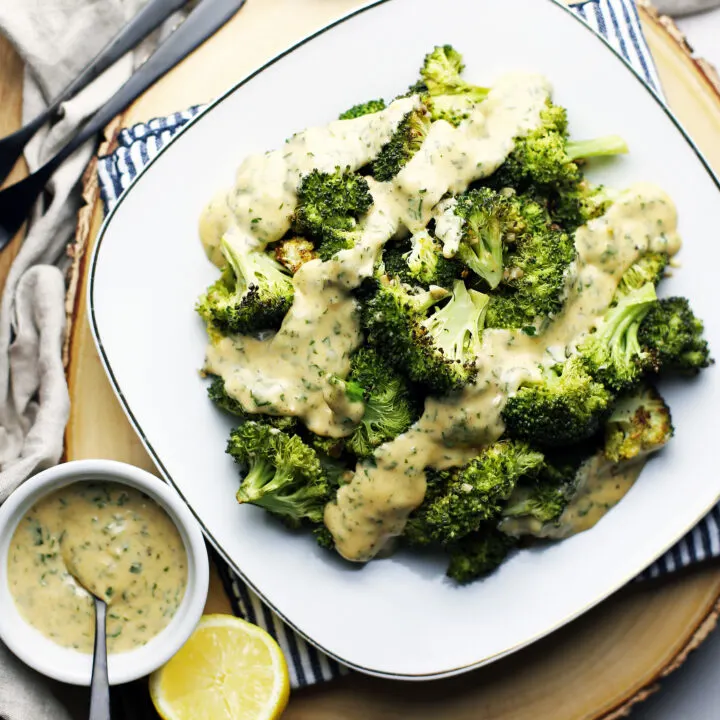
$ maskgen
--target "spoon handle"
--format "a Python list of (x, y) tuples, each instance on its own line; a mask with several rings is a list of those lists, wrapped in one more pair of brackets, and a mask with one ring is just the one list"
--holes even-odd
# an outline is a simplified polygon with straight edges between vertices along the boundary
[(94, 598), (96, 618), (96, 624), (91, 689), (89, 720), (110, 720), (110, 703), (107, 658), (106, 633), (106, 616), (107, 604), (98, 597)]

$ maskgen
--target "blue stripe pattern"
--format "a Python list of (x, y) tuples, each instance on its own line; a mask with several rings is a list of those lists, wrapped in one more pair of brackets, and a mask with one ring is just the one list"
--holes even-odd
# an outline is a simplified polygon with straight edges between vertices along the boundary
[[(300, 687), (338, 678), (349, 670), (317, 650), (294, 632), (262, 603), (254, 592), (236, 575), (220, 557), (213, 553), (213, 558), (235, 614), (267, 629), (280, 645), (288, 661), (292, 687)], [(121, 130), (118, 137), (118, 147), (111, 155), (101, 158), (98, 164), (100, 187), (105, 208), (108, 213), (140, 171), (181, 128), (202, 110), (202, 105)], [(632, 0), (587, 0), (570, 6), (582, 20), (603, 37), (621, 54), (654, 92), (660, 95), (660, 84), (652, 58), (643, 36), (636, 7)], [(690, 533), (639, 576), (638, 580), (656, 578), (682, 568), (720, 555), (720, 507), (715, 507)]]

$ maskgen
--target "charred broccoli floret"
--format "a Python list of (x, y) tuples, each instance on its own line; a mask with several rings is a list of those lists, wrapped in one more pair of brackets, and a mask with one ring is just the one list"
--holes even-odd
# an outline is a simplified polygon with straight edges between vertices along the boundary
[(694, 315), (687, 300), (681, 297), (673, 297), (661, 300), (648, 312), (640, 326), (638, 333), (638, 340), (641, 346), (653, 356), (660, 372), (673, 372), (687, 374), (695, 374), (712, 363), (707, 342), (703, 337), (704, 326), (701, 320)]
[(460, 584), (465, 584), (490, 573), (503, 563), (509, 552), (516, 545), (516, 540), (492, 527), (489, 527), (468, 535), (455, 544), (450, 549), (450, 559), (446, 575)]
[(279, 263), (293, 274), (295, 274), (303, 264), (317, 257), (314, 248), (314, 244), (309, 240), (297, 237), (280, 241), (274, 248), (274, 252), (275, 258)]
[(393, 365), (412, 380), (425, 386), (432, 391), (443, 394), (462, 387), (472, 379), (476, 371), (474, 354), (478, 347), (487, 300), (481, 293), (466, 290), (462, 281), (456, 281), (452, 296), (438, 313), (428, 316), (429, 308), (450, 295), (447, 291), (434, 286), (425, 292), (411, 292), (398, 282), (387, 281), (379, 283), (374, 293), (362, 303), (361, 320), (368, 344), (373, 347)]
[(642, 386), (618, 401), (606, 423), (604, 452), (606, 457), (613, 462), (627, 461), (639, 458), (660, 448), (667, 443), (673, 433), (673, 429), (670, 410), (655, 388), (648, 386)]
[(456, 280), (462, 276), (465, 268), (461, 263), (442, 254), (439, 244), (427, 231), (420, 231), (408, 239), (394, 242), (385, 246), (382, 257), (383, 261), (383, 270), (390, 278), (397, 278), (404, 283), (420, 285), (426, 289), (432, 285), (450, 289)]
[(317, 523), (322, 522), (325, 504), (331, 499), (334, 488), (328, 480), (316, 451), (303, 442), (298, 435), (282, 431), (265, 423), (249, 420), (231, 432), (226, 451), (246, 470), (237, 494), (238, 502), (255, 504), (293, 524), (298, 524), (304, 519)]
[(477, 530), (483, 523), (499, 517), (503, 507), (520, 478), (534, 472), (542, 465), (543, 455), (521, 442), (502, 440), (484, 448), (476, 458), (463, 467), (449, 472), (435, 473), (433, 480), (429, 485), (432, 489), (421, 506), (411, 514), (406, 527), (406, 537), (411, 543), (421, 545), (432, 543), (449, 544)]
[(207, 389), (209, 399), (217, 405), (220, 409), (245, 421), (255, 419), (285, 432), (294, 432), (299, 425), (298, 419), (293, 416), (288, 416), (260, 415), (256, 413), (249, 413), (244, 409), (239, 401), (228, 394), (225, 388), (225, 382), (223, 378), (215, 375)]
[(385, 360), (374, 349), (362, 348), (351, 357), (351, 370), (347, 380), (362, 389), (362, 398), (365, 403), (365, 411), (359, 426), (345, 441), (346, 447), (359, 457), (370, 456), (375, 448), (406, 431), (419, 416), (420, 408), (415, 395), (404, 378), (387, 364)]
[(373, 202), (367, 182), (363, 177), (347, 169), (336, 168), (333, 173), (326, 173), (314, 170), (302, 179), (297, 189), (298, 203), (294, 217), (294, 228), (300, 234), (313, 238), (317, 242), (316, 251), (321, 259), (328, 260), (341, 250), (354, 247), (354, 231), (357, 226), (359, 218), (368, 211)]
[(338, 116), (340, 120), (345, 120), (352, 119), (382, 111), (386, 108), (386, 102), (382, 99), (376, 99), (364, 103), (358, 104), (350, 108)]
[(220, 279), (214, 283), (198, 301), (196, 309), (208, 325), (226, 333), (250, 334), (269, 329), (277, 329), (292, 303), (294, 290), (291, 278), (285, 273), (284, 268), (264, 252), (240, 248), (234, 243), (224, 238), (221, 242), (221, 250), (227, 262)]
[(515, 394), (509, 397), (502, 413), (507, 432), (511, 436), (544, 447), (569, 445), (585, 440), (596, 433), (610, 408), (614, 396), (602, 384), (594, 380), (585, 369), (581, 360), (575, 357), (566, 361), (560, 368), (548, 369), (539, 382), (523, 384)]
[(636, 384), (653, 363), (653, 354), (642, 348), (638, 338), (638, 332), (644, 317), (658, 303), (653, 283), (647, 283), (640, 288), (621, 296), (618, 302), (607, 311), (597, 328), (579, 348), (579, 352), (592, 376), (617, 392), (623, 391)]
[(430, 117), (425, 107), (421, 107), (408, 113), (400, 123), (389, 141), (383, 146), (375, 160), (373, 161), (371, 171), (374, 178), (379, 181), (384, 182), (391, 180), (407, 163), (420, 148), (426, 137), (430, 126)]

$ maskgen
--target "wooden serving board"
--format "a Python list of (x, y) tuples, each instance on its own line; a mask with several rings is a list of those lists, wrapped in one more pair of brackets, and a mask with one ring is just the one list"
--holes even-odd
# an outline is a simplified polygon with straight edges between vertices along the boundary
[[(465, 720), (482, 717), (487, 720), (607, 720), (627, 716), (632, 706), (654, 691), (663, 677), (676, 668), (715, 626), (720, 607), (720, 571), (713, 566), (695, 569), (659, 584), (646, 583), (628, 587), (576, 621), (534, 645), (492, 665), (459, 678), (422, 684), (399, 683), (355, 675), (334, 683), (295, 693), (284, 717), (288, 720), (389, 720), (399, 718)], [(351, 0), (249, 0), (243, 10), (220, 32), (156, 85), (111, 126), (101, 153), (112, 147), (113, 133), (120, 127), (212, 99), (267, 59), (329, 20), (362, 3)], [(129, 425), (107, 381), (90, 336), (84, 304), (88, 258), (102, 219), (94, 163), (85, 175), (84, 192), (88, 205), (80, 214), (67, 302), (69, 329), (66, 358), (72, 405), (66, 440), (66, 459), (97, 457), (121, 460), (155, 471), (152, 463)], [(720, 169), (720, 82), (712, 69), (697, 59), (672, 23), (659, 17), (648, 4), (640, 1), (643, 24), (670, 104), (715, 168)], [(0, 129), (18, 122), (20, 84), (18, 78), (0, 84)], [(208, 608), (217, 611), (228, 607), (219, 584), (214, 583)], [(0, 43), (0, 74), (15, 60)], [(0, 263), (0, 283), (5, 269)]]

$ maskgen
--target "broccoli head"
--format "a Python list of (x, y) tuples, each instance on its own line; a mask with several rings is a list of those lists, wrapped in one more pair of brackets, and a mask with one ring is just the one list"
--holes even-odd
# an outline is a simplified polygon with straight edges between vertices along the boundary
[(615, 406), (605, 426), (605, 441), (604, 452), (606, 457), (613, 462), (628, 461), (640, 458), (659, 449), (668, 442), (673, 433), (670, 410), (655, 388), (648, 386), (641, 386), (630, 394), (620, 399)]
[(510, 196), (506, 202), (511, 205), (513, 221), (505, 235), (503, 280), (491, 296), (487, 317), (487, 327), (522, 328), (535, 325), (539, 319), (557, 314), (561, 310), (565, 296), (567, 271), (576, 254), (573, 237), (552, 224), (546, 206), (529, 196)]
[(317, 257), (314, 250), (314, 244), (309, 240), (302, 238), (296, 237), (283, 240), (277, 243), (274, 248), (274, 252), (275, 258), (279, 263), (293, 274), (295, 274), (303, 264)]
[[(433, 286), (428, 291), (414, 292), (398, 282), (386, 280), (378, 283), (373, 294), (361, 300), (361, 321), (368, 344), (385, 357), (387, 361), (414, 381), (439, 394), (444, 394), (462, 387), (472, 380), (476, 372), (474, 358), (471, 354), (476, 347), (486, 303), (482, 294), (459, 287), (437, 318), (428, 317), (428, 309), (450, 295), (446, 290)], [(453, 357), (463, 357), (460, 362)]]
[(354, 106), (342, 113), (339, 117), (340, 120), (345, 120), (357, 118), (365, 115), (379, 112), (385, 109), (386, 105), (384, 99), (377, 99), (362, 103)]
[(521, 442), (502, 440), (484, 448), (476, 458), (463, 467), (448, 472), (436, 473), (428, 484), (430, 491), (421, 505), (409, 517), (405, 532), (408, 542), (419, 545), (432, 543), (449, 544), (477, 530), (485, 522), (498, 518), (504, 505), (521, 477), (536, 472), (543, 462), (543, 455)]
[(517, 216), (516, 204), (510, 201), (507, 195), (488, 188), (471, 189), (458, 197), (454, 209), (455, 215), (462, 219), (462, 238), (458, 247), (457, 256), (467, 267), (485, 281), (491, 290), (495, 288), (503, 278), (503, 241), (508, 233), (512, 233), (516, 223), (523, 220)]
[(220, 279), (214, 283), (198, 301), (196, 309), (208, 325), (226, 333), (251, 334), (270, 329), (277, 329), (292, 303), (294, 291), (292, 280), (285, 272), (284, 268), (264, 252), (240, 248), (224, 237), (221, 243), (221, 250), (227, 262)]
[(618, 287), (615, 300), (619, 300), (621, 296), (627, 295), (633, 291), (638, 290), (648, 283), (657, 286), (663, 276), (669, 261), (669, 256), (665, 253), (647, 253), (638, 259), (623, 275)]
[(239, 401), (226, 392), (224, 379), (219, 376), (213, 376), (212, 381), (207, 389), (208, 396), (215, 405), (224, 411), (245, 421), (255, 419), (285, 432), (295, 432), (299, 425), (298, 419), (293, 416), (258, 415), (257, 413), (247, 413)]
[(383, 182), (392, 180), (420, 148), (426, 137), (430, 126), (430, 117), (425, 107), (421, 107), (408, 113), (399, 124), (389, 141), (382, 148), (372, 164), (371, 173), (376, 180)]
[(516, 545), (516, 540), (492, 527), (488, 527), (466, 536), (450, 548), (450, 561), (446, 572), (447, 576), (461, 584), (465, 584), (490, 573), (503, 563), (509, 552)]
[(449, 45), (435, 47), (433, 51), (426, 55), (421, 72), (421, 82), (417, 87), (417, 91), (430, 96), (426, 99), (433, 120), (443, 119), (455, 125), (468, 116), (474, 105), (484, 100), (489, 92), (488, 88), (471, 85), (461, 77), (463, 68), (462, 55)]
[(596, 433), (610, 408), (614, 397), (603, 385), (592, 378), (579, 358), (575, 357), (566, 361), (559, 370), (555, 368), (547, 370), (539, 382), (523, 384), (515, 394), (509, 397), (502, 413), (508, 435), (545, 447), (568, 445), (583, 441)]
[(460, 278), (464, 271), (463, 265), (454, 259), (444, 257), (437, 240), (424, 230), (414, 234), (411, 238), (393, 242), (385, 246), (382, 257), (384, 272), (392, 278), (397, 278), (404, 283), (420, 285), (425, 288), (434, 285), (450, 289), (455, 281)]
[(358, 218), (368, 211), (373, 202), (367, 182), (363, 177), (348, 169), (344, 170), (338, 167), (332, 174), (314, 170), (302, 179), (297, 189), (298, 203), (294, 217), (294, 228), (299, 234), (308, 236), (318, 243), (316, 250), (321, 259), (327, 260), (341, 250), (354, 246), (354, 231), (358, 223)]
[(621, 296), (616, 305), (610, 307), (600, 322), (595, 332), (588, 337), (579, 348), (579, 352), (592, 376), (619, 393), (637, 383), (653, 362), (653, 354), (643, 349), (638, 339), (638, 331), (643, 319), (657, 302), (657, 298), (654, 285), (650, 282)]
[(282, 431), (265, 423), (254, 421), (247, 421), (231, 432), (226, 451), (246, 470), (237, 494), (238, 502), (255, 504), (295, 525), (299, 525), (303, 518), (315, 523), (322, 523), (325, 504), (331, 500), (334, 489), (325, 473), (316, 451), (302, 441), (298, 435)]
[(695, 374), (712, 363), (707, 342), (703, 337), (703, 322), (695, 316), (686, 299), (679, 296), (660, 300), (647, 314), (641, 324), (638, 333), (638, 339), (641, 346), (653, 356), (660, 372), (674, 372), (686, 374)]
[(406, 431), (419, 416), (420, 408), (405, 378), (389, 366), (384, 359), (372, 348), (361, 348), (351, 357), (351, 369), (347, 380), (362, 388), (365, 411), (359, 426), (345, 441), (348, 448), (359, 457), (371, 456), (375, 448)]

